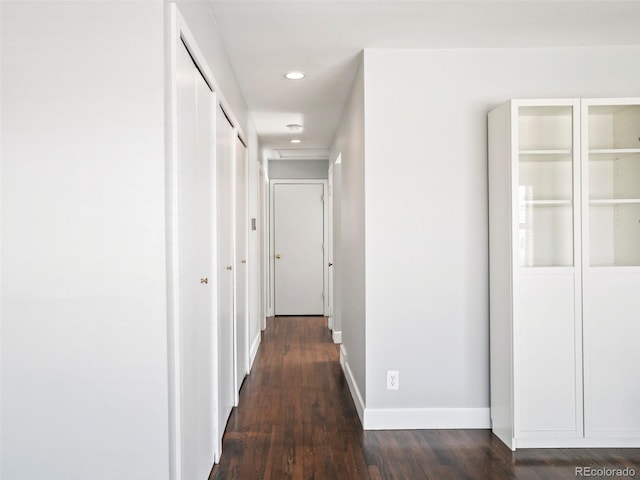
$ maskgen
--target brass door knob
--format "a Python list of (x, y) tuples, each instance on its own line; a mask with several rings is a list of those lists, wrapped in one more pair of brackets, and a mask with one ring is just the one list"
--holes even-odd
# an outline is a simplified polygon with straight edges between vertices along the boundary
[(206, 277), (202, 278), (200, 280), (201, 285), (202, 284), (207, 284), (208, 282), (208, 278)]
[(247, 262), (247, 260), (242, 260), (241, 262), (242, 264), (246, 264)]
[(281, 255), (280, 254), (276, 254), (275, 258), (278, 259), (282, 258), (281, 257)]
[(228, 266), (227, 265), (226, 270), (231, 271), (232, 270), (232, 266)]
[(333, 265), (332, 261), (331, 263), (330, 261), (328, 264), (329, 267), (332, 267)]

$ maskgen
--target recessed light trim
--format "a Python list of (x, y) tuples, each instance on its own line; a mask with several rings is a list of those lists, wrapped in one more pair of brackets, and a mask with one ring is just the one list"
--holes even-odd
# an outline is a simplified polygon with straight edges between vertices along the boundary
[(307, 75), (303, 72), (299, 71), (290, 71), (292, 72), (288, 72), (284, 75), (286, 79), (293, 80), (298, 80), (302, 79)]
[(298, 132), (302, 130), (303, 128), (303, 126), (299, 124), (287, 124), (286, 126), (290, 131), (294, 132)]
[(290, 143), (294, 144), (298, 144), (302, 142), (302, 140), (298, 139), (292, 139), (291, 138)]

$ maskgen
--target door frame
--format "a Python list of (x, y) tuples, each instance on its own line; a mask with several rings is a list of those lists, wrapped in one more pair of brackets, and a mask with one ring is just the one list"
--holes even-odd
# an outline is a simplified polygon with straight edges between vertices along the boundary
[(328, 181), (325, 179), (273, 179), (269, 181), (269, 278), (270, 312), (271, 316), (275, 316), (275, 231), (274, 186), (280, 184), (294, 184), (323, 185), (323, 289), (323, 315), (327, 316), (329, 311), (328, 294), (328, 256), (329, 240), (327, 224), (328, 218)]

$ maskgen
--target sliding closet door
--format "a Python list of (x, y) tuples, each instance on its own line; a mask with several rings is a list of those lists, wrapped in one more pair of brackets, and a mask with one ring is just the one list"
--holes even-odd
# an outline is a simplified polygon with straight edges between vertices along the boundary
[(235, 336), (234, 319), (234, 237), (234, 130), (223, 111), (218, 106), (217, 111), (217, 130), (216, 161), (217, 183), (217, 217), (218, 263), (217, 267), (218, 283), (218, 380), (219, 412), (218, 424), (220, 452), (222, 447), (222, 437), (227, 421), (235, 402), (236, 388)]
[(180, 381), (180, 442), (182, 478), (207, 478), (214, 463), (214, 441), (216, 433), (214, 386), (214, 356), (215, 352), (212, 309), (214, 292), (210, 281), (213, 271), (212, 236), (212, 156), (214, 124), (213, 109), (215, 105), (214, 95), (193, 62), (184, 45), (178, 47), (176, 81), (177, 86), (178, 166), (177, 174), (178, 190), (177, 206), (178, 228), (177, 236), (179, 273), (178, 288), (178, 305)]
[(248, 211), (247, 190), (248, 184), (247, 171), (247, 148), (237, 136), (235, 142), (236, 183), (236, 266), (236, 334), (237, 356), (237, 394), (243, 379), (248, 372), (249, 364), (249, 341), (248, 324), (249, 320), (248, 301)]

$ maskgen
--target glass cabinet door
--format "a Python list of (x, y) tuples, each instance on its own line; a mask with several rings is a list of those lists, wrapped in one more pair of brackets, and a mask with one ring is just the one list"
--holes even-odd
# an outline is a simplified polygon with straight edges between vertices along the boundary
[(583, 104), (583, 120), (586, 116), (588, 126), (587, 137), (587, 151), (582, 154), (587, 155), (588, 185), (589, 253), (589, 265), (594, 266), (640, 266), (640, 106), (627, 104), (619, 105), (591, 105), (586, 100)]
[(520, 267), (574, 266), (574, 134), (573, 106), (521, 106), (518, 110), (518, 210)]

